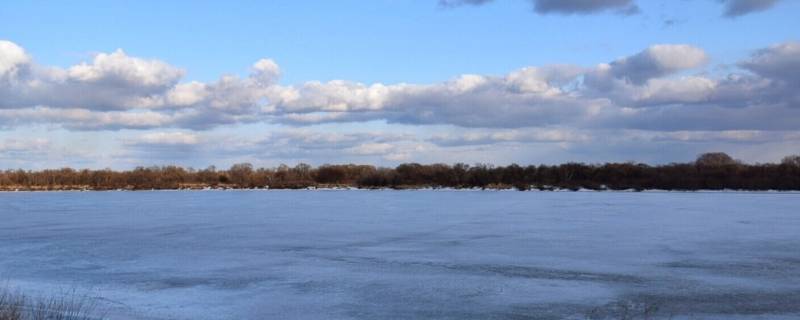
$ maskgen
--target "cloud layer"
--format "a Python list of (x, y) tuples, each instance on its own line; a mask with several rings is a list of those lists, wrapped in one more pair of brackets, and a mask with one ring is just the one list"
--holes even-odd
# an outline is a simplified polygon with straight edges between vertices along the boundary
[[(252, 63), (246, 76), (223, 76), (212, 82), (185, 81), (185, 71), (160, 60), (130, 56), (122, 50), (97, 54), (90, 60), (65, 68), (40, 65), (22, 48), (11, 41), (0, 41), (0, 131), (44, 127), (68, 132), (138, 130), (143, 133), (122, 139), (123, 155), (152, 159), (178, 159), (214, 153), (278, 159), (363, 158), (392, 161), (424, 158), (433, 151), (491, 146), (513, 149), (515, 145), (546, 144), (563, 151), (578, 145), (588, 149), (600, 142), (624, 145), (631, 143), (683, 143), (692, 143), (797, 144), (800, 128), (800, 42), (786, 42), (755, 50), (726, 74), (707, 72), (714, 65), (703, 49), (687, 44), (656, 44), (627, 56), (589, 66), (563, 64), (525, 67), (502, 75), (465, 74), (440, 83), (368, 84), (345, 80), (311, 81), (294, 85), (280, 84), (282, 70), (274, 60), (262, 59)], [(0, 143), (0, 152), (8, 162), (11, 155), (36, 154), (57, 158), (45, 140), (30, 140), (30, 149), (16, 138)], [(283, 129), (261, 133), (252, 139), (208, 133), (252, 124), (277, 126)], [(406, 135), (360, 131), (343, 124), (379, 123), (413, 130)], [(326, 132), (319, 125), (348, 127), (348, 132)]]
[(128, 56), (121, 50), (97, 54), (93, 60), (64, 69), (39, 65), (16, 44), (4, 40), (0, 45), (0, 125), (7, 128), (38, 123), (59, 126), (72, 130), (101, 130), (162, 128), (209, 129), (217, 126), (259, 122), (298, 125), (379, 120), (412, 125), (443, 124), (469, 128), (517, 128), (559, 125), (580, 128), (630, 128), (661, 131), (682, 130), (800, 130), (800, 113), (796, 107), (800, 98), (794, 89), (800, 82), (800, 43), (787, 42), (754, 51), (751, 57), (738, 63), (740, 69), (727, 75), (712, 77), (702, 73), (709, 59), (703, 49), (685, 44), (656, 44), (632, 55), (594, 66), (558, 65), (526, 67), (501, 76), (466, 74), (440, 84), (366, 84), (343, 80), (323, 82), (312, 81), (297, 85), (279, 85), (280, 68), (273, 60), (263, 59), (253, 64), (248, 77), (224, 76), (214, 82), (181, 82), (184, 71), (161, 61)]

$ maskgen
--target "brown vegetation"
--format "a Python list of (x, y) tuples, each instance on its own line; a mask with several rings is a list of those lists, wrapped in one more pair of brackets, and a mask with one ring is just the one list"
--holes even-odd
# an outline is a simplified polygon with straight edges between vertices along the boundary
[(402, 164), (394, 168), (380, 168), (368, 165), (325, 165), (315, 168), (302, 163), (293, 167), (282, 165), (276, 168), (255, 168), (249, 164), (237, 164), (226, 170), (217, 170), (214, 166), (201, 170), (187, 169), (175, 166), (139, 168), (129, 171), (60, 169), (36, 171), (14, 170), (0, 171), (0, 190), (110, 190), (191, 189), (214, 188), (254, 188), (293, 189), (315, 187), (393, 188), (397, 189), (437, 187), (462, 188), (516, 188), (524, 191), (533, 188), (545, 190), (555, 189), (634, 190), (653, 189), (676, 190), (726, 189), (749, 190), (800, 190), (800, 156), (786, 157), (780, 164), (744, 164), (723, 153), (708, 153), (699, 156), (696, 162), (654, 166), (638, 163), (614, 163), (598, 164), (568, 163), (559, 165), (495, 166), (485, 164), (469, 165), (459, 163), (454, 165), (438, 164), (425, 165), (414, 163)]
[(78, 295), (73, 292), (62, 295), (58, 297), (48, 298), (32, 298), (19, 293), (12, 292), (4, 289), (0, 289), (0, 320), (82, 320), (103, 319), (98, 313), (94, 303), (88, 297)]

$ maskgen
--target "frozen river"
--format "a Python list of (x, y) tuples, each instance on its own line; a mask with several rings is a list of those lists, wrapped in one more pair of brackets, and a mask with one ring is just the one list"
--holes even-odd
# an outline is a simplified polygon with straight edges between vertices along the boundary
[(94, 296), (111, 319), (621, 319), (625, 316), (682, 319), (797, 319), (800, 315), (800, 194), (762, 193), (669, 193), (430, 191), (177, 191), (169, 192), (102, 192), (0, 193), (0, 284), (34, 294), (48, 294), (73, 289)]

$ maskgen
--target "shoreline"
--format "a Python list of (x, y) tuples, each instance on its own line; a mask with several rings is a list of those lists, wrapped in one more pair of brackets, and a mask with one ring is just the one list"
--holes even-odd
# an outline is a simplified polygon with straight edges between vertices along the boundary
[(210, 187), (206, 188), (166, 188), (144, 189), (104, 189), (82, 188), (46, 189), (38, 188), (0, 189), (0, 193), (44, 193), (67, 192), (77, 193), (86, 192), (193, 192), (258, 191), (264, 192), (313, 191), (422, 191), (447, 192), (531, 192), (554, 193), (558, 192), (589, 193), (752, 193), (775, 194), (800, 194), (800, 190), (783, 190), (717, 189), (677, 190), (659, 189), (598, 189), (580, 188), (576, 189), (564, 188), (544, 188), (532, 187), (526, 190), (520, 190), (513, 187), (462, 188), (444, 187), (410, 187), (394, 188), (388, 187), (380, 188), (366, 187), (318, 187), (296, 188), (253, 188)]
[(0, 191), (66, 191), (149, 190), (310, 189), (314, 190), (379, 189), (407, 190), (446, 189), (572, 191), (635, 191), (658, 190), (686, 192), (695, 191), (800, 191), (800, 156), (787, 158), (780, 163), (749, 164), (736, 161), (724, 154), (708, 153), (689, 163), (674, 163), (654, 166), (634, 162), (597, 164), (567, 163), (556, 165), (518, 165), (496, 166), (489, 164), (432, 164), (404, 163), (393, 168), (351, 164), (328, 164), (315, 167), (302, 163), (292, 167), (282, 165), (276, 168), (257, 168), (247, 163), (234, 164), (227, 170), (218, 170), (212, 166), (200, 170), (175, 166), (138, 167), (124, 171), (62, 168), (33, 171), (20, 169), (0, 171)]

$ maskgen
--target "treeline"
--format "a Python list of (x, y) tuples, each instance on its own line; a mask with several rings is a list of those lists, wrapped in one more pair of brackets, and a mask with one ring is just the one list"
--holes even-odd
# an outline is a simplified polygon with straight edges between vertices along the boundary
[(800, 190), (800, 155), (785, 157), (781, 163), (748, 164), (737, 161), (723, 153), (705, 153), (690, 163), (677, 163), (655, 166), (639, 163), (613, 163), (599, 164), (567, 163), (559, 165), (495, 166), (484, 164), (469, 165), (460, 163), (455, 165), (439, 164), (424, 165), (413, 163), (402, 164), (394, 168), (384, 168), (367, 165), (325, 165), (317, 167), (301, 164), (291, 167), (284, 165), (274, 168), (255, 168), (249, 164), (237, 164), (225, 170), (219, 170), (214, 167), (198, 170), (174, 166), (152, 167), (140, 167), (129, 171), (60, 169), (35, 171), (9, 170), (0, 172), (0, 190), (139, 190), (162, 189), (241, 188), (293, 189), (319, 187), (394, 188), (485, 188), (498, 189), (515, 188), (521, 190), (537, 189), (546, 190), (558, 189), (629, 190), (660, 189), (667, 190), (735, 189), (740, 190)]

